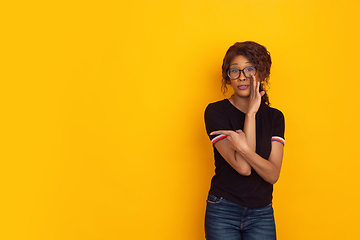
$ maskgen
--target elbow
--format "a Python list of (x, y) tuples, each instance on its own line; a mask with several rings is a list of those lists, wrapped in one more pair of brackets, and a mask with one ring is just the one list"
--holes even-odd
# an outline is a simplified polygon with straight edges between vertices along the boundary
[(249, 169), (247, 169), (241, 173), (241, 175), (246, 176), (252, 175), (251, 174), (251, 168)]
[(278, 179), (270, 179), (268, 182), (273, 185), (277, 182)]
[(275, 176), (271, 177), (266, 181), (273, 185), (278, 181), (279, 177), (279, 175), (277, 175)]
[(238, 173), (244, 176), (249, 176), (251, 173), (251, 167), (245, 167), (241, 168), (238, 168), (237, 171)]

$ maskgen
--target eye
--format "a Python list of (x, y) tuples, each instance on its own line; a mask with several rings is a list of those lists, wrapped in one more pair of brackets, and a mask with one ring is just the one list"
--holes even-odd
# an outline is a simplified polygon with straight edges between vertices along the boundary
[(233, 68), (229, 70), (231, 71), (229, 72), (234, 73), (238, 73), (239, 71), (239, 69)]
[(247, 67), (246, 66), (245, 71), (250, 72), (251, 72), (255, 71), (255, 67)]

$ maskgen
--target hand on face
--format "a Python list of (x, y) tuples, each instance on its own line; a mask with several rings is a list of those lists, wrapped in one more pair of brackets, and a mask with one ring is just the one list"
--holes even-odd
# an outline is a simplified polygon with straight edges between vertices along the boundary
[[(249, 98), (249, 104), (247, 109), (247, 113), (256, 113), (260, 107), (261, 101), (261, 97), (266, 93), (263, 91), (260, 92), (260, 82), (258, 81), (259, 77), (256, 70), (256, 67), (254, 65), (249, 59), (242, 55), (238, 55), (232, 59), (230, 66), (231, 69), (237, 69), (237, 72), (239, 75), (237, 79), (232, 79), (231, 84), (234, 90), (235, 94), (241, 98)], [(244, 70), (250, 67), (255, 68), (254, 73), (250, 71), (245, 73)], [(250, 74), (252, 73), (254, 74), (249, 77), (248, 73)], [(236, 78), (236, 73), (235, 76)]]
[(249, 104), (247, 113), (256, 113), (260, 107), (261, 101), (262, 96), (265, 94), (265, 91), (261, 91), (260, 93), (260, 81), (257, 81), (256, 77), (253, 74), (252, 77), (250, 79), (250, 87)]

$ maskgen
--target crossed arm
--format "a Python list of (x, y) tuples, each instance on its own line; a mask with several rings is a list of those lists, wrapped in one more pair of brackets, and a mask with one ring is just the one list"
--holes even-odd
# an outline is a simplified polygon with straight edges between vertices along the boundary
[[(251, 167), (249, 164), (241, 154), (240, 152), (235, 150), (236, 146), (232, 142), (227, 139), (225, 139), (215, 143), (215, 147), (222, 156), (236, 171), (242, 175), (247, 176), (251, 175)], [(246, 140), (249, 147), (251, 149), (255, 152), (256, 148), (256, 143), (255, 120), (255, 114), (251, 115), (246, 115), (245, 120), (244, 127), (244, 131), (247, 137)], [(218, 133), (221, 134), (223, 133)]]
[[(272, 184), (276, 183), (279, 177), (282, 163), (283, 155), (283, 146), (281, 143), (273, 141), (272, 144), (272, 148), (268, 161), (260, 156), (252, 149), (250, 147), (246, 141), (246, 137), (244, 132), (240, 130), (236, 131), (219, 130), (212, 133), (213, 134), (223, 134), (227, 135), (227, 138), (216, 143), (215, 142), (215, 146), (219, 152), (224, 158), (238, 173), (246, 176), (250, 174), (248, 168), (250, 166), (266, 181)], [(232, 153), (234, 153), (234, 157), (231, 157)]]

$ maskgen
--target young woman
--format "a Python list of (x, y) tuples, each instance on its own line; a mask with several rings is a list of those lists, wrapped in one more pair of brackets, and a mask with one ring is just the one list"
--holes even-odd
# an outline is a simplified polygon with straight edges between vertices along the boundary
[(224, 58), (222, 68), (222, 86), (223, 92), (227, 92), (227, 85), (231, 85), (234, 91), (232, 97), (208, 105), (205, 111), (205, 121), (206, 129), (214, 148), (215, 168), (215, 174), (212, 179), (208, 197), (205, 218), (205, 234), (207, 240), (276, 240), (276, 234), (272, 203), (273, 184), (278, 180), (282, 163), (284, 142), (284, 116), (279, 110), (269, 107), (269, 101), (266, 90), (269, 78), (271, 63), (270, 55), (265, 47), (257, 43), (248, 41), (249, 42), (238, 42), (229, 48)]

